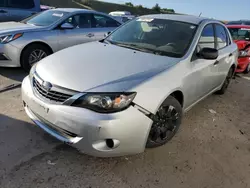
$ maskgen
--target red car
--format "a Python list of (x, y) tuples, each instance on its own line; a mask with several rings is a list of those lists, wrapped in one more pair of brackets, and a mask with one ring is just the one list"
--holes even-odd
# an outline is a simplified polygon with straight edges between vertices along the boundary
[(238, 46), (239, 51), (238, 66), (235, 72), (246, 73), (250, 72), (250, 25), (227, 25), (228, 28), (231, 34), (234, 41)]

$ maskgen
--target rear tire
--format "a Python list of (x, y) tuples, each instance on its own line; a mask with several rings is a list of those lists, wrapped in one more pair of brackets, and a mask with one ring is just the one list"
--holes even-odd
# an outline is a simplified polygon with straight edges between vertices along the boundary
[(181, 124), (182, 116), (182, 108), (180, 103), (173, 96), (169, 96), (163, 103), (159, 108), (154, 118), (148, 138), (146, 145), (146, 148), (153, 148), (158, 147), (165, 144), (173, 138), (177, 132)]
[(36, 63), (42, 59), (46, 57), (52, 53), (50, 49), (44, 45), (40, 44), (31, 44), (23, 50), (21, 57), (21, 65), (23, 69), (27, 72), (29, 72), (32, 66)]
[(234, 69), (231, 67), (225, 80), (223, 84), (221, 89), (216, 92), (216, 94), (221, 95), (223, 95), (226, 91), (233, 77), (234, 73)]
[(245, 74), (248, 74), (250, 71), (250, 62), (243, 73)]

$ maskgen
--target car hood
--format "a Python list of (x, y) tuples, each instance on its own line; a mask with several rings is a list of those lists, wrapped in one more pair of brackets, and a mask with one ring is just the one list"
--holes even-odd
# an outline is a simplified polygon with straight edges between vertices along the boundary
[(85, 92), (110, 92), (127, 91), (146, 80), (169, 68), (179, 62), (180, 59), (146, 53), (133, 50), (109, 44), (106, 44), (98, 42), (93, 42), (91, 43), (83, 44), (68, 48), (58, 52), (44, 59), (37, 64), (36, 71), (37, 73), (43, 80), (48, 81), (59, 86), (78, 91)]
[(3, 22), (1, 23), (0, 24), (0, 35), (13, 33), (13, 32), (17, 33), (18, 32), (24, 32), (40, 30), (41, 29), (45, 27), (43, 27), (31, 25), (26, 24), (18, 22)]

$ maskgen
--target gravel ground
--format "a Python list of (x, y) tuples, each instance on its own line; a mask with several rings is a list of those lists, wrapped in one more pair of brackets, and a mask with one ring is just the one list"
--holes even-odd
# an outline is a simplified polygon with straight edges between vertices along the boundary
[[(141, 155), (103, 159), (92, 157), (79, 153), (74, 149), (59, 142), (42, 131), (29, 120), (22, 107), (20, 92), (19, 88), (0, 93), (0, 188), (34, 188), (57, 187), (64, 188), (68, 187), (77, 188), (109, 188), (113, 187), (126, 188), (154, 187), (195, 188), (241, 188), (250, 187), (250, 108), (250, 77), (243, 75), (233, 80), (228, 92), (222, 96), (212, 95), (197, 105), (186, 114), (181, 128), (176, 137), (168, 144), (159, 148), (147, 150)], [(19, 69), (12, 69), (0, 68), (0, 88), (21, 81), (25, 74)], [(215, 114), (211, 113), (211, 109), (215, 111)]]

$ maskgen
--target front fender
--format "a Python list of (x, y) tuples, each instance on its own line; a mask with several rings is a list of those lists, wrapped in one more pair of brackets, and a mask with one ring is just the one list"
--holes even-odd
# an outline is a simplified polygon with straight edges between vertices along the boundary
[[(181, 76), (177, 76), (178, 74), (178, 66), (176, 66), (152, 78), (146, 82), (133, 89), (133, 90), (137, 92), (137, 94), (134, 100), (134, 103), (142, 107), (152, 113), (155, 114), (160, 106), (165, 100), (166, 98), (176, 91), (181, 91), (183, 94), (182, 83), (182, 78)], [(183, 93), (184, 99), (185, 102), (185, 96)]]

